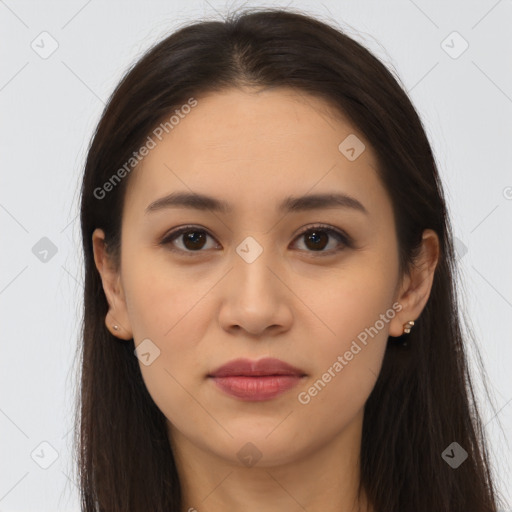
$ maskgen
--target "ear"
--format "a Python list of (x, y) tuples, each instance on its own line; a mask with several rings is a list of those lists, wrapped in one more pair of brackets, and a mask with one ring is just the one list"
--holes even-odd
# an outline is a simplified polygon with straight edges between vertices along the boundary
[(400, 337), (404, 332), (404, 324), (410, 321), (416, 321), (423, 310), (429, 298), (432, 286), (435, 271), (439, 257), (439, 239), (436, 232), (430, 229), (423, 231), (421, 249), (408, 274), (404, 276), (397, 293), (396, 301), (403, 307), (390, 322), (389, 336)]
[[(124, 292), (119, 273), (113, 264), (106, 250), (104, 230), (99, 229), (95, 229), (92, 236), (94, 259), (96, 267), (101, 277), (103, 288), (105, 294), (109, 305), (109, 309), (105, 319), (105, 324), (108, 330), (115, 336), (121, 339), (128, 340), (132, 339), (133, 335), (127, 311)], [(118, 326), (118, 330), (114, 329), (114, 325)]]

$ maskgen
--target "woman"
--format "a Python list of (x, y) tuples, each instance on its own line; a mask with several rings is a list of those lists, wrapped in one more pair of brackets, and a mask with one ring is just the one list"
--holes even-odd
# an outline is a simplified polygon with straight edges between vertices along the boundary
[(82, 384), (77, 435), (83, 511), (336, 510), (370, 512), (495, 512), (497, 500), (467, 365), (456, 300), (452, 235), (436, 163), (419, 117), (395, 78), (371, 53), (337, 29), (301, 13), (276, 9), (235, 14), (223, 22), (201, 22), (182, 28), (151, 49), (122, 79), (104, 112), (88, 152), (82, 190), (81, 217), (85, 266)]

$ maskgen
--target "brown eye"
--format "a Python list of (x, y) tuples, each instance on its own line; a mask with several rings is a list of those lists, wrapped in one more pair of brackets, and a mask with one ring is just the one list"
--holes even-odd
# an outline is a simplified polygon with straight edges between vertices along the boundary
[[(351, 247), (352, 245), (351, 239), (343, 233), (335, 229), (322, 226), (314, 226), (302, 232), (297, 238), (304, 240), (307, 252), (316, 252), (328, 255), (338, 251), (346, 247)], [(336, 239), (339, 244), (331, 243), (331, 247), (326, 250), (330, 242), (330, 239)]]
[(324, 249), (327, 244), (328, 244), (329, 238), (325, 231), (319, 230), (313, 230), (315, 231), (310, 231), (305, 235), (306, 243), (307, 247), (313, 250), (320, 250)]
[[(352, 241), (350, 237), (344, 233), (336, 229), (326, 226), (320, 225), (308, 228), (298, 235), (297, 240), (304, 240), (305, 249), (300, 249), (310, 253), (318, 253), (318, 256), (333, 254), (347, 247), (352, 247)], [(214, 243), (208, 247), (208, 238), (215, 240), (205, 229), (192, 226), (184, 226), (170, 233), (161, 241), (161, 245), (167, 246), (173, 251), (190, 256), (194, 256), (194, 253), (204, 252), (205, 249), (219, 248), (219, 245)]]
[[(170, 246), (171, 250), (186, 253), (201, 252), (205, 247), (208, 237), (212, 238), (205, 230), (188, 226), (186, 226), (171, 233), (162, 240), (161, 244)], [(175, 245), (179, 242), (181, 247)], [(212, 247), (206, 247), (207, 249)]]
[(204, 246), (206, 238), (204, 232), (194, 231), (190, 231), (182, 234), (183, 243), (186, 248), (190, 250), (195, 250), (200, 249)]

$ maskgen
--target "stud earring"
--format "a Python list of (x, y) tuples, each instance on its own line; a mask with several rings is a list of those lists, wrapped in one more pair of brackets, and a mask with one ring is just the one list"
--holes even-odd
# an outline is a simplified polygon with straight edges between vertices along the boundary
[(413, 327), (415, 323), (414, 321), (410, 321), (403, 325), (404, 330), (403, 333), (410, 333), (412, 327)]
[(118, 331), (119, 330), (119, 326), (118, 325), (114, 325), (112, 326), (114, 330)]

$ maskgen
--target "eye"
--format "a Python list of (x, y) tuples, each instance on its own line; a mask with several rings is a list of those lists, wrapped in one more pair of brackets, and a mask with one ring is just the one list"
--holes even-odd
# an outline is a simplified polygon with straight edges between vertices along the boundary
[[(161, 244), (170, 246), (170, 249), (174, 251), (184, 253), (191, 256), (193, 252), (200, 252), (200, 249), (204, 248), (206, 237), (214, 238), (203, 229), (192, 226), (184, 226), (172, 232), (162, 240)], [(175, 247), (175, 240), (181, 242), (182, 247)]]
[[(301, 232), (296, 239), (302, 237), (306, 237), (306, 252), (316, 252), (325, 255), (330, 255), (341, 250), (345, 247), (353, 247), (352, 239), (343, 232), (325, 225), (315, 225)], [(179, 252), (188, 256), (193, 256), (195, 252), (202, 252), (201, 249), (211, 249), (213, 246), (207, 247), (206, 242), (208, 238), (215, 239), (205, 230), (195, 226), (184, 226), (169, 233), (160, 243), (161, 245), (168, 246), (172, 251)], [(328, 243), (330, 238), (335, 238), (338, 242), (338, 246), (328, 250), (324, 250)]]
[[(346, 247), (352, 247), (353, 245), (351, 238), (340, 230), (324, 225), (315, 225), (301, 232), (297, 238), (305, 237), (305, 246), (312, 251), (307, 252), (318, 252), (322, 255), (330, 255), (339, 251)], [(329, 238), (335, 238), (338, 242), (338, 246), (328, 250), (324, 250), (329, 241)]]

